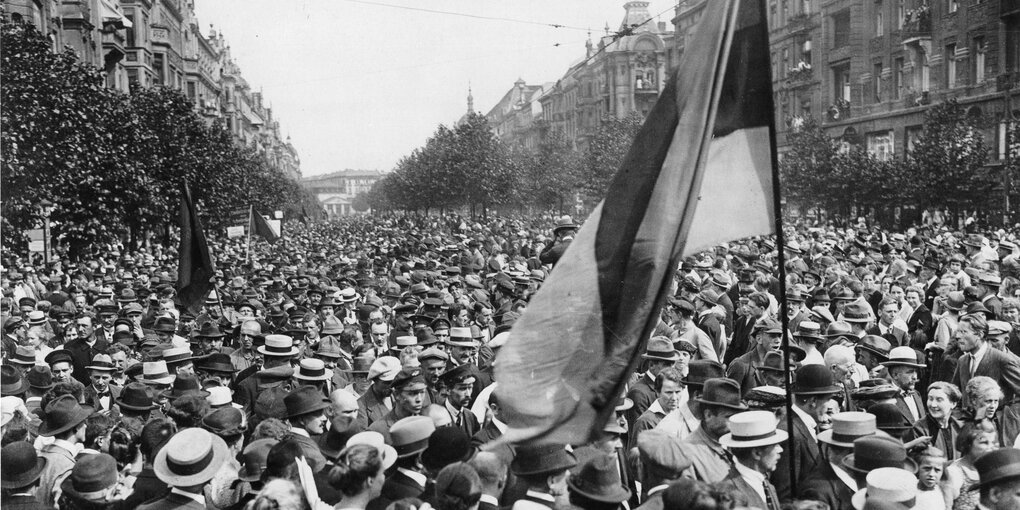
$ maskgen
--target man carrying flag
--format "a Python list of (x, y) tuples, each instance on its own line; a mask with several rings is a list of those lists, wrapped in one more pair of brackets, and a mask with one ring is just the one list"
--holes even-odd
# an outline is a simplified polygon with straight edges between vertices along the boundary
[[(773, 111), (766, 22), (761, 1), (722, 0), (706, 4), (699, 27), (674, 79), (666, 87), (635, 140), (603, 202), (596, 207), (512, 331), (496, 365), (497, 397), (506, 410), (508, 429), (504, 437), (508, 442), (582, 444), (594, 438), (614, 412), (614, 407), (659, 318), (660, 306), (672, 292), (672, 277), (681, 257), (726, 241), (775, 231)], [(558, 341), (549, 342), (550, 331), (557, 331)]]

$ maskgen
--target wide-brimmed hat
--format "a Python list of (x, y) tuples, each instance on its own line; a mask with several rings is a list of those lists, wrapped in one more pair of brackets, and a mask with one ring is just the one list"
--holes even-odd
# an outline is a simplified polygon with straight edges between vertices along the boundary
[(0, 367), (0, 396), (19, 395), (25, 393), (28, 387), (22, 375), (20, 369), (12, 365), (4, 365)]
[(154, 409), (157, 406), (153, 402), (147, 386), (141, 383), (131, 383), (124, 387), (119, 396), (115, 399), (115, 403), (122, 409), (134, 411), (145, 411)]
[(688, 373), (681, 381), (685, 386), (692, 387), (696, 389), (700, 389), (704, 386), (705, 382), (711, 379), (725, 377), (725, 369), (722, 364), (716, 361), (704, 360), (691, 360), (688, 365)]
[(717, 406), (743, 411), (748, 409), (746, 405), (741, 401), (741, 390), (739, 384), (735, 381), (731, 379), (723, 377), (710, 379), (705, 382), (703, 391), (701, 397), (694, 400), (704, 405)]
[(728, 420), (730, 432), (722, 436), (719, 441), (722, 446), (733, 448), (752, 448), (777, 444), (786, 440), (788, 436), (786, 431), (778, 429), (778, 420), (775, 414), (769, 411), (757, 410), (737, 413), (731, 416)]
[(867, 351), (877, 356), (883, 360), (887, 359), (889, 356), (891, 348), (891, 344), (888, 339), (885, 338), (878, 335), (865, 335), (857, 344), (855, 348)]
[(566, 450), (563, 444), (542, 444), (536, 445), (521, 446), (517, 448), (515, 457), (511, 463), (511, 471), (516, 475), (520, 476), (558, 473), (573, 468), (577, 463), (575, 456)]
[(873, 435), (856, 439), (853, 443), (853, 453), (846, 456), (843, 460), (844, 467), (852, 472), (864, 474), (876, 469), (891, 467), (905, 469), (911, 472), (917, 472), (917, 465), (908, 457), (906, 449), (901, 441), (885, 435)]
[(177, 364), (181, 364), (193, 360), (194, 356), (189, 347), (171, 347), (162, 351), (162, 358), (168, 365)]
[(601, 454), (592, 458), (583, 464), (579, 472), (569, 477), (567, 481), (569, 487), (573, 492), (592, 500), (607, 503), (619, 503), (629, 500), (631, 495), (631, 490), (623, 485), (617, 465), (617, 459), (615, 455)]
[(293, 340), (290, 336), (275, 334), (265, 335), (265, 344), (257, 348), (257, 352), (266, 356), (281, 357), (293, 357), (299, 353), (299, 349), (293, 345)]
[(171, 401), (187, 395), (193, 395), (203, 397), (208, 396), (208, 392), (203, 389), (199, 380), (194, 375), (178, 375), (174, 380), (171, 389), (164, 391), (161, 395)]
[(437, 427), (430, 436), (428, 442), (428, 447), (422, 452), (421, 459), (423, 465), (428, 469), (436, 472), (448, 465), (458, 462), (467, 462), (475, 452), (471, 444), (471, 439), (462, 428), (455, 426)]
[(680, 359), (680, 354), (674, 347), (673, 343), (668, 337), (662, 336), (656, 336), (651, 338), (648, 342), (645, 353), (642, 354), (642, 358), (646, 359), (675, 362)]
[(399, 457), (404, 458), (422, 452), (428, 447), (429, 439), (435, 429), (435, 425), (431, 418), (424, 416), (411, 416), (399, 420), (390, 427), (391, 442)]
[(1020, 478), (1020, 449), (1007, 447), (993, 450), (982, 455), (975, 460), (974, 465), (978, 472), (980, 479), (979, 483), (971, 486), (970, 490), (975, 490), (1009, 480)]
[(296, 371), (294, 378), (307, 381), (324, 381), (329, 380), (332, 376), (331, 372), (326, 370), (323, 360), (312, 358), (301, 359), (297, 372)]
[(887, 402), (882, 402), (869, 406), (867, 411), (875, 416), (878, 429), (882, 430), (898, 438), (905, 431), (912, 428), (912, 424), (910, 420), (904, 416), (896, 404)]
[(799, 368), (796, 373), (796, 380), (791, 389), (791, 393), (795, 395), (817, 395), (834, 394), (844, 390), (841, 386), (834, 384), (831, 370), (827, 367), (823, 365), (808, 364)]
[(277, 444), (279, 440), (272, 438), (266, 438), (253, 441), (245, 447), (241, 456), (241, 467), (237, 475), (239, 480), (247, 482), (259, 481), (266, 466), (268, 456), (271, 448)]
[(320, 390), (312, 386), (302, 386), (288, 393), (283, 399), (286, 410), (286, 417), (291, 418), (302, 415), (320, 411), (330, 406), (330, 402), (325, 398)]
[(236, 371), (231, 363), (229, 354), (215, 352), (201, 358), (196, 358), (196, 369), (204, 372), (220, 374), (232, 374)]
[(55, 384), (53, 381), (52, 374), (49, 366), (43, 365), (35, 365), (27, 373), (25, 378), (29, 386), (36, 389), (46, 390), (52, 388)]
[(172, 334), (176, 332), (176, 320), (172, 317), (160, 317), (156, 319), (152, 329), (154, 332), (161, 333)]
[(201, 326), (198, 332), (194, 333), (194, 338), (222, 338), (226, 336), (224, 332), (220, 328), (218, 323), (213, 321), (206, 321)]
[(46, 407), (43, 414), (43, 422), (39, 429), (39, 435), (46, 437), (52, 437), (72, 429), (86, 420), (95, 410), (91, 407), (81, 406), (72, 395), (61, 395), (49, 403)]
[(890, 504), (897, 508), (914, 508), (918, 491), (918, 479), (914, 474), (906, 470), (892, 467), (874, 469), (866, 477), (866, 487), (857, 491), (851, 498), (851, 504), (855, 510), (861, 510), (865, 509), (869, 501), (878, 501)]
[(338, 335), (343, 333), (345, 328), (341, 320), (333, 316), (325, 318), (322, 323), (321, 335)]
[(900, 346), (892, 349), (889, 353), (886, 361), (881, 362), (880, 364), (887, 367), (904, 366), (918, 368), (925, 368), (926, 364), (917, 362), (918, 356), (915, 350), (908, 346)]
[(816, 342), (823, 340), (820, 325), (816, 322), (804, 320), (799, 323), (797, 330), (793, 334), (794, 338), (801, 340), (806, 340)]
[(868, 412), (843, 412), (833, 415), (831, 428), (819, 433), (817, 439), (821, 442), (846, 448), (852, 448), (854, 441), (862, 437), (871, 436), (877, 432), (876, 417)]
[(169, 439), (167, 443), (157, 454), (153, 462), (153, 469), (158, 479), (173, 487), (187, 487), (199, 485), (212, 479), (231, 455), (226, 443), (222, 439), (206, 430), (195, 427), (181, 430)]
[(35, 354), (35, 350), (33, 347), (17, 345), (15, 351), (12, 356), (8, 358), (8, 362), (18, 365), (25, 366), (34, 366), (36, 362)]
[(141, 382), (145, 384), (156, 385), (167, 385), (173, 383), (175, 376), (169, 373), (165, 360), (159, 360), (157, 361), (149, 361), (143, 362), (143, 369)]
[(243, 412), (235, 407), (229, 406), (217, 408), (202, 418), (201, 427), (221, 437), (226, 438), (240, 435), (245, 432), (245, 422)]
[(84, 368), (89, 370), (93, 370), (110, 372), (115, 371), (116, 368), (110, 355), (104, 354), (97, 354), (92, 360), (90, 364)]
[(0, 449), (0, 489), (15, 489), (29, 486), (39, 478), (47, 463), (46, 459), (38, 456), (36, 449), (28, 441), (15, 441)]
[[(785, 366), (782, 351), (778, 350), (769, 350), (764, 356), (761, 364), (757, 364), (753, 366), (756, 370), (774, 372), (783, 372)], [(795, 362), (790, 362), (790, 371), (796, 370), (797, 366)]]
[(872, 318), (870, 311), (865, 304), (857, 302), (853, 302), (845, 305), (843, 312), (843, 321), (851, 323), (863, 323), (870, 322)]
[(106, 490), (114, 486), (118, 481), (118, 472), (116, 460), (110, 455), (103, 453), (82, 456), (77, 458), (69, 476), (65, 478), (60, 487), (61, 491), (75, 498), (93, 502), (101, 502), (106, 500)]
[(385, 443), (385, 439), (383, 435), (374, 431), (364, 431), (353, 435), (347, 440), (346, 447), (350, 447), (356, 445), (363, 445), (374, 446), (379, 451), (383, 468), (384, 471), (390, 468), (396, 461), (398, 457), (398, 453), (394, 447)]

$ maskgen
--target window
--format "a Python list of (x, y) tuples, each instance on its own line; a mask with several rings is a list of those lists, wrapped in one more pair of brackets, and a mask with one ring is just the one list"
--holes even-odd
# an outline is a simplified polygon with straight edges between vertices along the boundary
[(946, 62), (946, 78), (947, 88), (956, 88), (957, 63), (956, 50), (956, 44), (950, 44), (946, 46), (944, 58)]
[(894, 156), (894, 135), (892, 130), (867, 133), (867, 151), (878, 160), (883, 161), (890, 161)]
[(874, 3), (875, 8), (874, 23), (875, 21), (874, 29), (875, 37), (884, 35), (884, 30), (883, 9), (883, 5), (881, 1), (878, 1)]
[(781, 12), (782, 14), (781, 23), (785, 24), (790, 19), (789, 10), (789, 0), (781, 0)]
[(921, 69), (921, 84), (920, 88), (922, 92), (928, 92), (930, 89), (930, 65), (928, 57), (926, 53), (920, 53), (920, 59), (922, 60)]
[[(127, 47), (133, 47), (137, 46), (135, 37), (135, 33), (134, 26), (126, 28), (125, 39), (126, 37), (125, 43)], [(124, 16), (130, 20), (133, 25), (136, 23), (133, 9), (124, 9)]]
[(772, 77), (777, 80), (780, 79), (778, 71), (778, 62), (776, 52), (772, 51), (770, 55), (770, 59), (772, 72)]
[(161, 53), (155, 53), (153, 56), (153, 70), (155, 73), (155, 83), (158, 85), (166, 85), (165, 78), (164, 59), (164, 55)]
[(1006, 37), (1005, 54), (1005, 72), (1010, 73), (1020, 71), (1020, 16), (1011, 16), (1002, 18), (1005, 23), (1005, 33)]
[(193, 100), (196, 98), (196, 83), (191, 81), (190, 80), (187, 84), (187, 97)]
[(875, 102), (881, 102), (881, 82), (882, 66), (881, 62), (873, 64), (872, 78), (874, 99)]
[(904, 21), (906, 13), (905, 4), (905, 0), (897, 0), (896, 25), (896, 29), (902, 29), (904, 25)]
[(905, 129), (906, 147), (906, 152), (909, 153), (913, 151), (916, 144), (920, 137), (923, 132), (923, 126), (917, 125), (919, 126), (909, 126)]
[(850, 21), (850, 10), (846, 10), (832, 16), (833, 32), (833, 48), (838, 48), (843, 47), (849, 44), (851, 32)]
[(850, 64), (849, 62), (832, 67), (833, 73), (834, 92), (833, 96), (834, 100), (839, 100), (850, 101)]
[(902, 57), (894, 59), (893, 72), (893, 84), (892, 91), (895, 99), (900, 99), (902, 95), (902, 91), (904, 82), (903, 69), (904, 60)]
[(800, 113), (802, 117), (807, 118), (811, 117), (811, 102), (810, 98), (806, 98), (801, 100), (800, 105)]
[[(1016, 121), (1012, 122), (1007, 125), (1007, 122), (1003, 121), (999, 121), (997, 128), (997, 151), (999, 160), (1004, 160), (1006, 155), (1007, 139), (1007, 134), (1008, 126), (1012, 127), (1012, 130), (1010, 134), (1011, 138), (1014, 138), (1016, 133)], [(1015, 148), (1012, 155), (1011, 153), (1011, 158), (1015, 158), (1020, 157), (1020, 154), (1017, 154)], [(1016, 141), (1015, 139), (1011, 139), (1009, 145), (1016, 147)], [(1015, 111), (1013, 115), (1017, 115)]]
[(985, 40), (983, 37), (975, 38), (973, 45), (975, 54), (974, 63), (975, 63), (974, 76), (974, 83), (979, 84), (985, 81), (985, 76), (986, 54), (987, 48)]
[(770, 28), (775, 28), (779, 26), (777, 7), (776, 0), (770, 0), (769, 7), (769, 24)]
[(782, 48), (781, 70), (780, 68), (781, 77), (784, 78), (790, 68), (789, 55), (789, 48)]

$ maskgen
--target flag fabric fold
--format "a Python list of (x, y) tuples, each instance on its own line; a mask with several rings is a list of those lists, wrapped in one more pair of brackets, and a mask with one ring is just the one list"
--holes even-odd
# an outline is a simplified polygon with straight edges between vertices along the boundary
[(265, 218), (255, 210), (253, 209), (252, 213), (253, 231), (256, 234), (262, 237), (271, 244), (275, 243), (280, 237), (269, 224)]
[(721, 0), (707, 3), (702, 18), (674, 79), (667, 85), (643, 125), (601, 204), (596, 207), (520, 320), (516, 322), (496, 362), (497, 395), (508, 429), (503, 438), (506, 442), (582, 444), (601, 434), (658, 320), (662, 304), (673, 291), (673, 275), (682, 256), (731, 240), (774, 231), (772, 153), (773, 119), (767, 31), (761, 0)]
[(188, 186), (186, 182), (182, 184), (181, 196), (180, 223), (181, 232), (180, 237), (177, 289), (182, 306), (193, 313), (197, 313), (213, 286), (212, 280), (215, 274), (213, 260)]

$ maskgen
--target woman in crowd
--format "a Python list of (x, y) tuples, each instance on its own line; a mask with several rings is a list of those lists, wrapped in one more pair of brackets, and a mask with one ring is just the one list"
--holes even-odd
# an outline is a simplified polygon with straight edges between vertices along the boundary
[(342, 500), (333, 508), (348, 510), (359, 510), (367, 508), (368, 503), (380, 495), (385, 478), (385, 474), (382, 455), (379, 449), (373, 446), (364, 444), (359, 444), (348, 447), (340, 452), (335, 466), (329, 475), (330, 483), (343, 494)]
[(963, 396), (955, 384), (939, 381), (930, 384), (928, 388), (926, 408), (928, 412), (927, 416), (914, 423), (912, 428), (906, 432), (903, 439), (908, 443), (921, 438), (928, 438), (926, 443), (942, 450), (950, 461), (955, 460), (959, 455), (956, 449), (956, 441), (963, 423), (953, 416), (953, 412), (958, 406)]
[(977, 491), (971, 490), (980, 480), (978, 472), (974, 464), (975, 460), (983, 454), (998, 448), (997, 430), (990, 420), (981, 420), (966, 424), (958, 435), (955, 448), (962, 455), (946, 468), (946, 501), (953, 501), (953, 510), (974, 510), (977, 506), (979, 498)]

